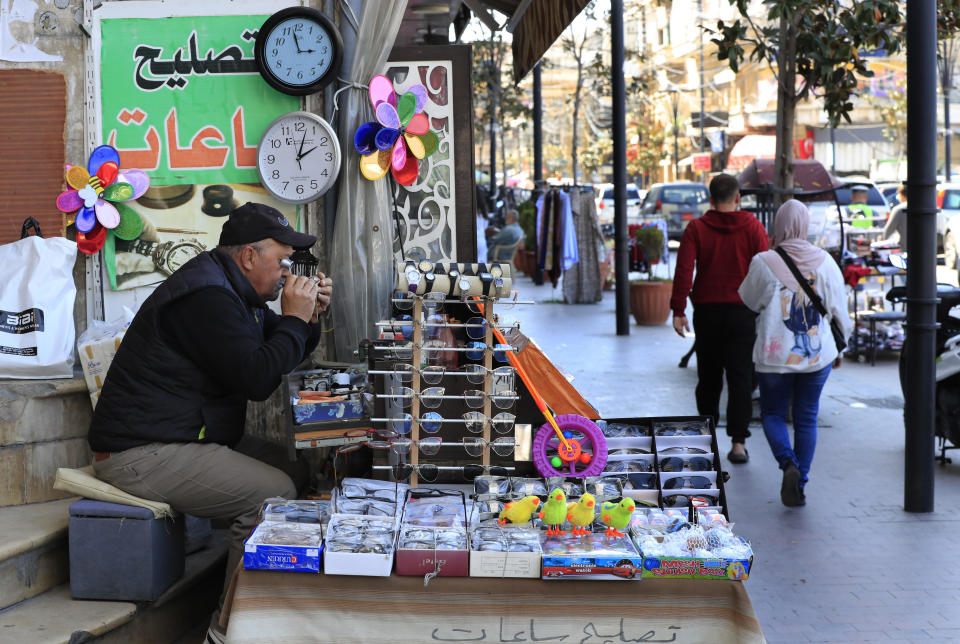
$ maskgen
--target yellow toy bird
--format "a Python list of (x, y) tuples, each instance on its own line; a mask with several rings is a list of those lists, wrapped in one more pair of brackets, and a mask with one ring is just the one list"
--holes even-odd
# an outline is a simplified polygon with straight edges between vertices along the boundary
[(594, 520), (596, 508), (595, 497), (589, 493), (584, 493), (576, 503), (570, 503), (567, 508), (568, 512), (567, 519), (574, 526), (571, 532), (572, 535), (585, 535), (591, 532), (590, 527)]
[(527, 496), (520, 500), (506, 503), (503, 509), (499, 514), (498, 523), (502, 525), (507, 523), (516, 524), (521, 524), (528, 523), (531, 519), (533, 513), (538, 507), (540, 503), (540, 499), (536, 496)]
[(567, 512), (566, 496), (563, 490), (559, 488), (556, 488), (550, 492), (548, 500), (544, 504), (539, 516), (547, 527), (546, 535), (551, 536), (557, 536), (566, 534), (566, 532), (560, 529), (566, 518)]
[(620, 537), (625, 536), (620, 530), (625, 529), (630, 524), (631, 516), (636, 506), (635, 502), (629, 498), (624, 498), (619, 503), (603, 502), (601, 510), (601, 520), (608, 527), (605, 533), (608, 537)]

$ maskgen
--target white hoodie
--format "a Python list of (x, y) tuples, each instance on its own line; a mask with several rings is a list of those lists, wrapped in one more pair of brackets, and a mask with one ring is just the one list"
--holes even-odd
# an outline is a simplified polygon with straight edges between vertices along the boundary
[(808, 373), (818, 371), (832, 363), (839, 354), (828, 322), (831, 317), (839, 321), (845, 337), (849, 337), (852, 327), (842, 275), (836, 263), (828, 257), (809, 276), (830, 317), (822, 321), (819, 313), (802, 288), (797, 292), (791, 291), (777, 278), (763, 259), (758, 255), (752, 258), (747, 276), (737, 291), (746, 306), (759, 313), (756, 324), (757, 334), (753, 355), (756, 371), (767, 373)]

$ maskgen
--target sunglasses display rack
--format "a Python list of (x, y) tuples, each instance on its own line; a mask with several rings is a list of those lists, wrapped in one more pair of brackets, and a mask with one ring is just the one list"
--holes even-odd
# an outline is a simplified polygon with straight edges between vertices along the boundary
[[(441, 447), (463, 447), (461, 458), (479, 458), (479, 466), (485, 469), (491, 468), (491, 450), (503, 456), (511, 435), (495, 436), (492, 431), (495, 413), (508, 414), (518, 401), (515, 393), (495, 386), (493, 354), (514, 348), (494, 341), (494, 303), (511, 294), (512, 283), (509, 265), (491, 264), (464, 264), (410, 260), (397, 263), (397, 280), (394, 302), (398, 309), (410, 306), (410, 320), (384, 323), (403, 327), (402, 336), (410, 345), (373, 344), (374, 360), (388, 360), (392, 357), (409, 359), (410, 370), (404, 372), (401, 381), (409, 380), (409, 385), (376, 392), (375, 396), (386, 401), (402, 402), (398, 418), (395, 403), (393, 416), (375, 419), (374, 423), (400, 429), (391, 458), (400, 461), (399, 467), (409, 470), (409, 484), (416, 488), (424, 470), (423, 456), (436, 456)], [(476, 306), (482, 313), (470, 319), (470, 323), (438, 323), (434, 319), (424, 320), (428, 307), (435, 308), (446, 304)], [(468, 347), (455, 347), (426, 339), (431, 331), (444, 327), (467, 329), (474, 341)], [(481, 360), (482, 382), (476, 382), (481, 370), (438, 368), (435, 358), (450, 351), (469, 359)], [(434, 411), (442, 403), (452, 406), (463, 401), (463, 412), (480, 414), (484, 421), (462, 417), (459, 413), (448, 420)], [(461, 427), (460, 440), (440, 440), (420, 433), (426, 426), (428, 435), (447, 424)], [(464, 376), (478, 389), (466, 389), (463, 395), (448, 395), (443, 384), (456, 382), (464, 385), (467, 381)], [(373, 375), (396, 376), (396, 366), (391, 370), (370, 370)], [(467, 434), (468, 424), (482, 422), (482, 430)], [(438, 473), (452, 467), (433, 464), (429, 471)], [(374, 467), (394, 469), (397, 465)], [(482, 341), (476, 330), (482, 330)]]
[(622, 477), (624, 484), (624, 495), (644, 504), (652, 503), (665, 510), (679, 510), (691, 521), (695, 518), (695, 509), (710, 507), (729, 520), (729, 516), (715, 430), (709, 417), (658, 417), (654, 418), (619, 418), (597, 421), (607, 439), (609, 453), (604, 475)]

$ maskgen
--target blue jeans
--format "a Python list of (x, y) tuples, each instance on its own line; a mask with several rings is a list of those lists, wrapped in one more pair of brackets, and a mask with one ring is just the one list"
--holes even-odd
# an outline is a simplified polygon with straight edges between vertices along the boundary
[[(817, 433), (817, 419), (821, 392), (831, 370), (831, 364), (818, 371), (809, 373), (758, 373), (761, 415), (764, 431), (772, 451), (781, 469), (785, 469), (791, 464), (797, 466), (802, 475), (802, 485), (807, 482), (816, 445)], [(794, 445), (792, 448), (786, 420), (791, 399), (794, 434)]]

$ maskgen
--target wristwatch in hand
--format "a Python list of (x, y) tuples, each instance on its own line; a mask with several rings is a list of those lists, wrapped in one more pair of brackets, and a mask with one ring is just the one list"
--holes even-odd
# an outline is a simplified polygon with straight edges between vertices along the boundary
[(195, 240), (183, 240), (175, 242), (166, 242), (158, 246), (153, 255), (153, 259), (155, 264), (159, 270), (169, 275), (178, 270), (181, 266), (200, 254), (205, 249), (204, 245)]

